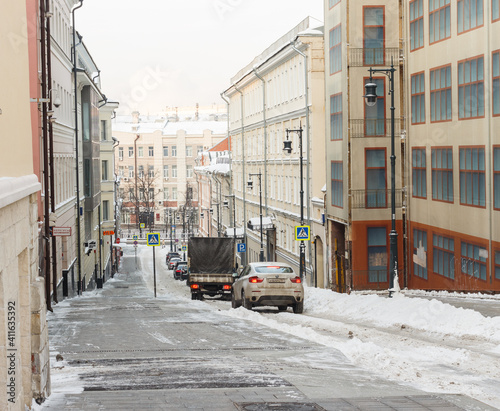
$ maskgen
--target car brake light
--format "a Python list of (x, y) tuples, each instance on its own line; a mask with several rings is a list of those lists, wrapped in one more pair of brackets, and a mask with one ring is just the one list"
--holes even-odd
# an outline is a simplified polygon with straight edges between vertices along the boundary
[(223, 286), (223, 290), (231, 290), (231, 285), (226, 285), (228, 284), (224, 285)]
[(256, 276), (252, 276), (254, 277), (250, 277), (249, 280), (250, 283), (261, 283), (263, 282), (263, 278), (260, 278)]
[(292, 283), (301, 283), (301, 280), (299, 276), (296, 277), (292, 279), (291, 280)]
[(197, 284), (191, 284), (191, 289), (199, 289), (199, 285)]

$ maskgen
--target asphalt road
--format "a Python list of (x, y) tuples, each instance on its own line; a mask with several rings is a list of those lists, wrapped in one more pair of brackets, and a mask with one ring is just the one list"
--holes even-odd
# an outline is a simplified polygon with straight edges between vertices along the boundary
[(56, 306), (49, 318), (51, 354), (52, 394), (42, 406), (42, 410), (218, 410), (278, 411), (341, 410), (487, 410), (493, 409), (463, 396), (430, 394), (380, 378), (354, 366), (339, 351), (250, 322), (221, 315), (216, 308), (202, 302), (180, 298), (172, 293), (161, 293), (156, 300), (142, 277), (148, 268), (142, 268), (131, 247), (126, 249), (121, 269), (116, 281), (108, 281), (102, 290), (68, 300)]

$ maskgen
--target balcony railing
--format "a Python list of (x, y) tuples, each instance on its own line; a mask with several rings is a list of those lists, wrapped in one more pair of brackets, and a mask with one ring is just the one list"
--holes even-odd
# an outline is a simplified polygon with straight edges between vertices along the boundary
[[(349, 120), (351, 138), (375, 137), (391, 137), (391, 122), (390, 118), (385, 118), (383, 119), (353, 119)], [(403, 122), (401, 118), (396, 118), (395, 121), (394, 132), (397, 137), (401, 132), (401, 125)]]
[(402, 53), (402, 49), (394, 47), (396, 48), (349, 48), (349, 60), (348, 65), (351, 67), (376, 66), (389, 66), (393, 62), (396, 66)]
[[(351, 205), (353, 209), (380, 209), (389, 208), (391, 204), (390, 189), (379, 189), (369, 190), (362, 189), (358, 190), (351, 190)], [(403, 191), (400, 189), (396, 189), (396, 203), (395, 207), (401, 208), (403, 203), (402, 195)]]

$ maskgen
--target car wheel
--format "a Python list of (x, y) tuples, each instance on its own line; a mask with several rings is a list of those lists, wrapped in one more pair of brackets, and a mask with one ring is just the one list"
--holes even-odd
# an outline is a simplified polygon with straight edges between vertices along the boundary
[(281, 305), (283, 306), (278, 306), (279, 311), (285, 311), (287, 310), (287, 306), (285, 306)]
[(299, 302), (298, 302), (293, 305), (293, 311), (295, 314), (299, 314), (303, 313), (303, 301)]
[(245, 298), (245, 295), (243, 291), (242, 292), (242, 303), (244, 308), (248, 310), (252, 310), (252, 304), (249, 299)]

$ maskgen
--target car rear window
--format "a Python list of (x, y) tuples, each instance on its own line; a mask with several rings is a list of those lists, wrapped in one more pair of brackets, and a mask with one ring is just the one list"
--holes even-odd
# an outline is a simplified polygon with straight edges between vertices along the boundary
[(289, 267), (271, 266), (259, 266), (254, 268), (257, 273), (293, 273), (293, 269)]

